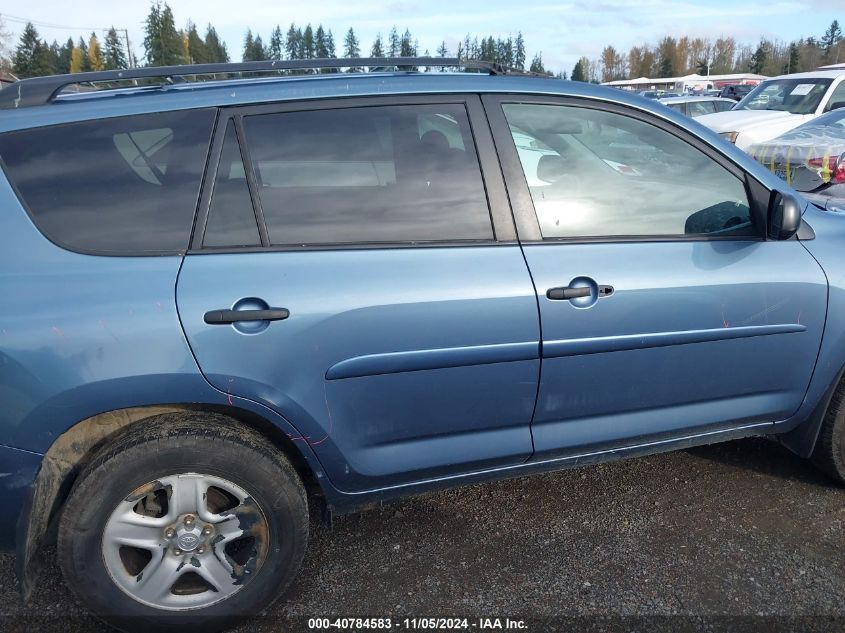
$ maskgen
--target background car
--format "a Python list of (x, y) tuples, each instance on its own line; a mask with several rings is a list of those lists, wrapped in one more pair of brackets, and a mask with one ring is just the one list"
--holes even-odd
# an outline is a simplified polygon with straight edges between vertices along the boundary
[(739, 84), (734, 85), (729, 85), (722, 88), (718, 93), (720, 97), (734, 100), (735, 101), (739, 101), (749, 93), (754, 87), (754, 86)]
[(734, 100), (702, 96), (680, 96), (676, 97), (664, 97), (659, 99), (659, 102), (687, 116), (694, 118), (708, 114), (726, 111), (732, 109), (736, 104)]
[(748, 152), (757, 160), (798, 191), (817, 194), (825, 197), (845, 199), (845, 107), (827, 113), (772, 140), (750, 146)]
[(745, 151), (752, 144), (767, 141), (796, 127), (822, 114), (845, 104), (845, 70), (822, 70), (781, 76), (762, 82), (747, 95), (730, 111), (701, 116), (699, 121)]

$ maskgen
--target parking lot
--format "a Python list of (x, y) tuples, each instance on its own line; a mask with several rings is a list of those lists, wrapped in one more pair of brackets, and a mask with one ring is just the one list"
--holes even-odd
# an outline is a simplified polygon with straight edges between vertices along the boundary
[[(313, 522), (310, 547), (302, 571), (286, 597), (256, 623), (240, 625), (237, 631), (306, 630), (308, 617), (363, 616), (439, 616), (572, 618), (581, 626), (607, 616), (633, 616), (636, 630), (655, 630), (657, 622), (674, 631), (691, 622), (715, 630), (840, 630), (845, 619), (845, 571), (842, 554), (845, 535), (845, 492), (777, 444), (759, 438), (610, 464), (426, 495), (337, 520), (332, 529)], [(0, 607), (8, 629), (31, 630), (34, 616), (41, 629), (105, 630), (77, 604), (51, 563), (28, 609), (19, 606), (13, 583), (13, 557), (0, 557)], [(544, 624), (529, 620), (533, 630), (571, 629), (572, 620), (549, 620)], [(650, 620), (643, 616), (676, 616)]]

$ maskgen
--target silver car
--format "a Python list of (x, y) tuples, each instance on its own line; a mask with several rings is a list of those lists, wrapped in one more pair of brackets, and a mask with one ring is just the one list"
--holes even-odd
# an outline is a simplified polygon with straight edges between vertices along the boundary
[(706, 96), (683, 96), (681, 97), (659, 98), (659, 102), (683, 114), (692, 118), (717, 112), (721, 112), (732, 109), (736, 104), (735, 100)]

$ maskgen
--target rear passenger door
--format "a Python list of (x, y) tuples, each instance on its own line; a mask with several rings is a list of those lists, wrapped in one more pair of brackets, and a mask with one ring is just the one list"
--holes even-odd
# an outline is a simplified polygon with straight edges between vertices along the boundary
[(467, 470), (521, 463), (532, 453), (530, 424), (539, 378), (539, 320), (533, 286), (518, 243), (491, 138), (477, 97), (363, 99), (251, 107), (222, 113), (193, 243), (180, 274), (177, 291), (178, 310), (194, 353), (207, 379), (224, 393), (260, 402), (282, 413), (301, 433), (292, 439), (310, 444), (338, 489), (352, 491), (395, 485)]

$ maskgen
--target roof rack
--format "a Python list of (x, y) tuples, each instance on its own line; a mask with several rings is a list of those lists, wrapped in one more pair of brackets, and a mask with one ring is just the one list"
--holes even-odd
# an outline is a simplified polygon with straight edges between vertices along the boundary
[(489, 75), (516, 74), (528, 74), (492, 62), (454, 58), (428, 57), (395, 57), (391, 58), (342, 58), (258, 61), (235, 63), (216, 63), (137, 68), (46, 76), (20, 80), (0, 90), (0, 109), (29, 107), (50, 103), (63, 89), (73, 85), (131, 81), (141, 79), (162, 79), (164, 85), (184, 82), (184, 77), (204, 75), (281, 72), (295, 70), (314, 70), (348, 68), (368, 68), (372, 71), (411, 70), (419, 66), (451, 68), (486, 71)]

